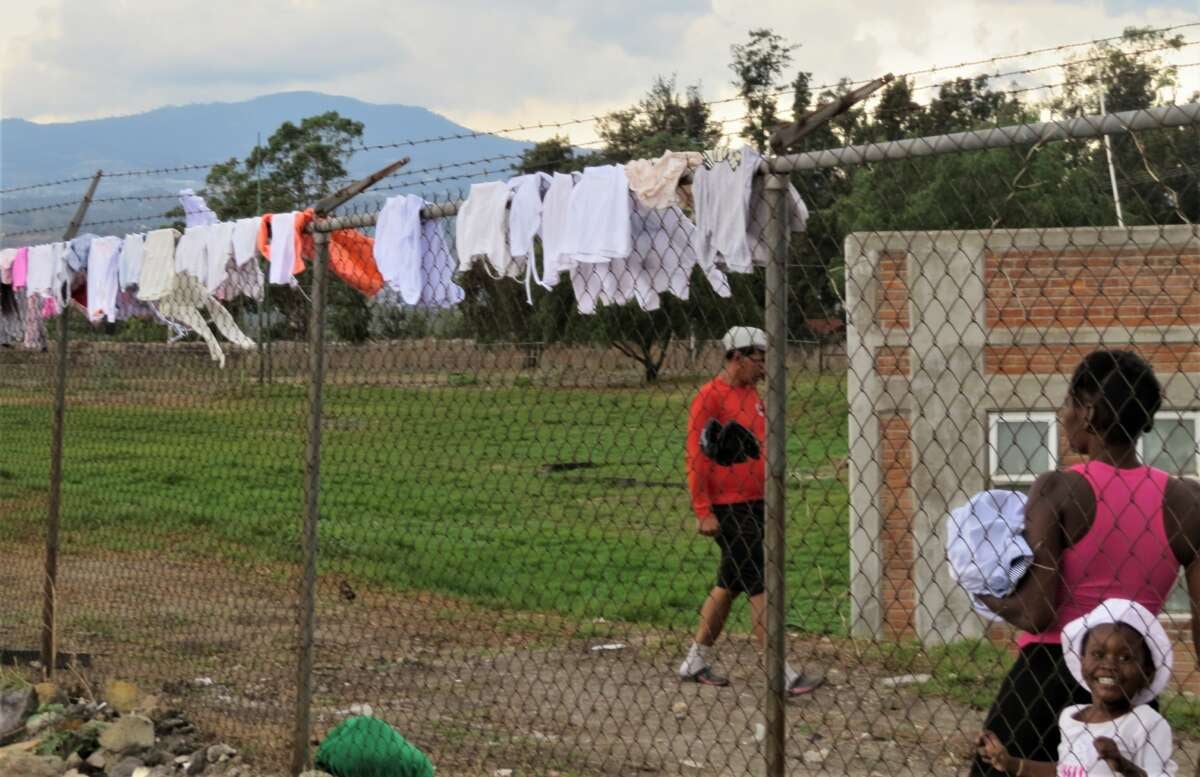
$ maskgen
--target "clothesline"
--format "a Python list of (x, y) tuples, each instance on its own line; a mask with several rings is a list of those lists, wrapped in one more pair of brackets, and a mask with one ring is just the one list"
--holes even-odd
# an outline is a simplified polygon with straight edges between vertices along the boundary
[[(645, 311), (658, 310), (663, 293), (687, 300), (693, 268), (699, 266), (716, 295), (732, 296), (727, 274), (750, 272), (769, 255), (761, 232), (767, 221), (761, 181), (763, 158), (748, 145), (739, 151), (668, 153), (657, 159), (588, 167), (578, 173), (532, 173), (473, 185), (466, 200), (432, 204), (412, 194), (389, 197), (379, 213), (317, 219), (312, 211), (268, 214), (223, 223), (191, 189), (179, 192), (186, 225), (183, 232), (170, 228), (118, 236), (83, 235), (74, 240), (0, 251), (0, 284), (24, 292), (25, 301), (0, 329), (1, 339), (15, 316), (22, 318), (26, 347), (36, 347), (45, 337), (37, 325), (75, 303), (93, 324), (136, 316), (154, 318), (201, 335), (218, 365), (225, 358), (200, 309), (206, 310), (215, 328), (238, 348), (254, 347), (221, 303), (244, 296), (261, 302), (266, 284), (297, 286), (296, 278), (315, 257), (314, 231), (329, 233), (329, 267), (341, 280), (370, 298), (389, 287), (407, 306), (452, 307), (466, 299), (453, 277), (478, 265), (494, 279), (523, 283), (530, 305), (535, 285), (549, 290), (568, 278), (581, 314), (594, 315), (599, 305), (636, 304)], [(792, 230), (802, 231), (808, 213), (794, 187), (789, 200)], [(443, 223), (456, 216), (454, 252), (445, 238)], [(375, 226), (374, 239), (355, 229)], [(266, 277), (256, 257), (266, 259)]]

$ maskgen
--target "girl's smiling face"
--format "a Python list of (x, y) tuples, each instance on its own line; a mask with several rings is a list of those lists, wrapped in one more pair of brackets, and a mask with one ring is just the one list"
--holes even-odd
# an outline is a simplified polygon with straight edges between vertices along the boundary
[(1145, 639), (1135, 630), (1126, 624), (1103, 624), (1090, 629), (1084, 641), (1082, 660), (1082, 673), (1092, 694), (1094, 703), (1110, 709), (1126, 709), (1131, 706), (1133, 697), (1149, 685), (1153, 672), (1153, 664)]

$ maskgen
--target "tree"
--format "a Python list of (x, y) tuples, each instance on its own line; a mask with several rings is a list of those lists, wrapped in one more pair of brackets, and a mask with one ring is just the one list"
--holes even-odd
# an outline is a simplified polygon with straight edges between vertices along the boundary
[(613, 112), (600, 119), (597, 132), (604, 143), (603, 155), (608, 161), (622, 163), (632, 160), (658, 157), (666, 150), (679, 151), (702, 150), (713, 146), (720, 137), (720, 129), (711, 122), (710, 110), (701, 97), (698, 85), (688, 86), (683, 96), (677, 91), (676, 79), (657, 76), (647, 93), (639, 102), (627, 109)]
[[(242, 160), (233, 158), (212, 168), (207, 178), (204, 193), (211, 208), (223, 219), (266, 213), (285, 212), (307, 208), (335, 189), (335, 182), (348, 177), (345, 165), (353, 151), (353, 145), (363, 134), (364, 124), (332, 111), (303, 119), (298, 125), (286, 121), (272, 134), (265, 145), (256, 147)], [(354, 342), (365, 340), (369, 335), (370, 308), (364, 296), (330, 273), (328, 288), (331, 329), (337, 337)], [(302, 336), (307, 328), (308, 301), (300, 291), (285, 287), (271, 289), (271, 301), (285, 316), (291, 336)]]
[(777, 95), (779, 91), (779, 78), (791, 62), (792, 52), (797, 46), (788, 45), (783, 37), (765, 28), (750, 30), (748, 43), (731, 45), (733, 60), (730, 66), (736, 77), (732, 83), (746, 104), (747, 116), (741, 135), (760, 151), (766, 151), (770, 134), (779, 123), (777, 112)]

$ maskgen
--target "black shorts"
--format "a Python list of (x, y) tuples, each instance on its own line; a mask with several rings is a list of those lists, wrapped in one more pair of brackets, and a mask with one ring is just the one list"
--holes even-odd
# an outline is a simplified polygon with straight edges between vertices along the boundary
[(713, 512), (719, 524), (719, 532), (714, 538), (721, 551), (720, 563), (717, 575), (716, 586), (737, 593), (745, 593), (750, 596), (756, 596), (764, 592), (763, 572), (764, 568), (763, 540), (765, 513), (763, 500), (723, 505), (713, 505)]

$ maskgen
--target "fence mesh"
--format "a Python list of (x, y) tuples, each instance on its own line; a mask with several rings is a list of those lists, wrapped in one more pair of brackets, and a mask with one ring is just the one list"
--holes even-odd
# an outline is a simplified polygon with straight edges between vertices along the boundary
[[(729, 362), (719, 338), (733, 326), (764, 327), (765, 272), (690, 266), (693, 208), (647, 209), (631, 198), (636, 261), (578, 265), (548, 289), (479, 260), (463, 271), (455, 217), (427, 219), (419, 249), (426, 266), (451, 266), (414, 306), (390, 288), (368, 300), (331, 264), (327, 298), (311, 735), (318, 740), (350, 715), (383, 718), (429, 755), (442, 775), (514, 770), (521, 774), (737, 774), (760, 771), (768, 735), (766, 662), (753, 634), (752, 609), (740, 596), (709, 660), (730, 687), (682, 683), (678, 677), (717, 573), (717, 543), (698, 534), (684, 458), (691, 401)], [(789, 175), (811, 214), (788, 251), (787, 346), (766, 356), (787, 361), (786, 640), (788, 664), (825, 684), (787, 706), (788, 773), (963, 773), (1015, 654), (1013, 628), (980, 619), (947, 565), (945, 517), (988, 487), (1026, 493), (1038, 475), (1080, 460), (1058, 418), (1074, 366), (1094, 348), (1131, 348), (1152, 364), (1164, 386), (1164, 406), (1135, 452), (1175, 476), (1196, 477), (1198, 428), (1197, 135), (1195, 124), (1093, 138), (841, 165)], [(310, 383), (311, 271), (298, 284), (224, 302), (252, 349), (223, 344), (223, 369), (192, 334), (172, 343), (160, 322), (133, 319), (97, 328), (70, 317), (56, 644), (98, 694), (109, 679), (131, 679), (273, 767), (289, 763), (296, 712), (299, 590)], [(6, 549), (0, 629), (6, 660), (28, 661), (40, 638), (55, 339), (25, 329), (30, 307), (7, 314), (10, 348), (0, 350), (0, 508)], [(1187, 590), (1176, 585), (1160, 618), (1175, 644), (1175, 676), (1157, 703), (1173, 730), (1181, 769), (1195, 765), (1198, 739)], [(1168, 540), (1175, 556), (1192, 535), (1193, 510)], [(751, 207), (750, 234), (769, 240), (762, 209)], [(381, 201), (342, 207), (339, 217), (372, 215)], [(1124, 226), (1116, 227), (1109, 157)], [(914, 133), (898, 111), (894, 137)], [(467, 189), (432, 204), (463, 200)]]

